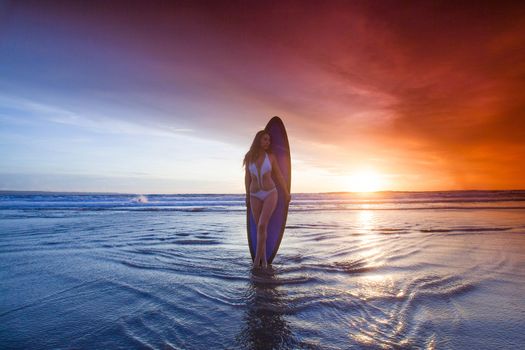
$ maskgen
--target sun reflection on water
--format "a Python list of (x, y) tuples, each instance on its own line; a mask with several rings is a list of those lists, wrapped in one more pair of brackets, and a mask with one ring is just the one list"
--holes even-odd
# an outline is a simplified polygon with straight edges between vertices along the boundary
[(374, 212), (371, 210), (360, 210), (358, 214), (358, 223), (360, 227), (366, 230), (370, 230), (374, 225)]
[(371, 263), (371, 258), (379, 256), (381, 252), (378, 245), (373, 245), (374, 241), (380, 238), (378, 234), (375, 232), (375, 228), (376, 224), (374, 211), (370, 210), (362, 210), (358, 212), (357, 221), (357, 227), (360, 234), (359, 238), (360, 242), (360, 246), (363, 248), (361, 252), (361, 256), (366, 259), (368, 263)]
[(384, 251), (382, 241), (388, 238), (380, 234), (378, 228), (378, 220), (377, 213), (373, 210), (365, 209), (357, 212), (355, 219), (355, 227), (359, 233), (358, 237), (359, 255), (368, 269), (363, 273), (352, 276), (352, 290), (347, 292), (362, 303), (375, 306), (376, 313), (360, 314), (350, 320), (351, 328), (349, 335), (353, 342), (365, 347), (372, 346), (376, 348), (391, 348), (397, 346), (407, 346), (409, 341), (404, 334), (406, 326), (405, 320), (394, 312), (381, 312), (381, 305), (388, 301), (394, 303), (402, 303), (407, 294), (400, 287), (396, 274), (386, 273), (379, 268), (385, 264), (385, 256), (388, 252)]

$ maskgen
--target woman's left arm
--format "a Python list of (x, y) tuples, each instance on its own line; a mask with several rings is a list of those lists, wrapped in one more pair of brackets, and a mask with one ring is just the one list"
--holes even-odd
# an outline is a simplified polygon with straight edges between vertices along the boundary
[(288, 187), (281, 172), (278, 162), (274, 155), (271, 155), (272, 165), (272, 172), (283, 190), (284, 191), (286, 200), (289, 201), (291, 200), (291, 195), (288, 189)]

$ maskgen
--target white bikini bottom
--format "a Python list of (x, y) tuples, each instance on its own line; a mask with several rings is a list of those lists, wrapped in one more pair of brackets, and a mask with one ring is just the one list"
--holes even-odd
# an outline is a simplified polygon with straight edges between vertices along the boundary
[(257, 192), (252, 193), (249, 195), (254, 196), (263, 201), (264, 201), (265, 198), (270, 194), (277, 191), (276, 187), (273, 188), (267, 191), (261, 190)]

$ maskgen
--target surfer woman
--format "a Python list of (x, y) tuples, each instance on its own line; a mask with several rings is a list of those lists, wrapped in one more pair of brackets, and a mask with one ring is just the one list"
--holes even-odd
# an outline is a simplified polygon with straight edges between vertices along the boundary
[(268, 132), (264, 130), (259, 130), (256, 135), (249, 150), (244, 157), (243, 163), (245, 170), (246, 206), (250, 205), (257, 229), (257, 245), (256, 254), (254, 260), (254, 266), (258, 266), (267, 267), (266, 254), (266, 240), (268, 223), (276, 207), (278, 199), (278, 193), (272, 175), (276, 178), (284, 193), (286, 202), (289, 202), (291, 198), (277, 161), (276, 157), (272, 154), (270, 144), (270, 136)]

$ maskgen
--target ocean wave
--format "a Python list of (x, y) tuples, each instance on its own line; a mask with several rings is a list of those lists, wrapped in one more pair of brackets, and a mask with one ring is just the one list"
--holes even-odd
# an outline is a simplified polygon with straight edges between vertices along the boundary
[(511, 227), (465, 227), (463, 228), (436, 228), (424, 229), (420, 229), (419, 232), (426, 233), (442, 233), (463, 232), (471, 233), (476, 232), (483, 232), (506, 231), (514, 229)]
[[(197, 207), (187, 206), (182, 207), (164, 206), (138, 206), (134, 207), (124, 206), (35, 206), (27, 205), (25, 206), (0, 206), (0, 218), (8, 219), (23, 218), (37, 216), (43, 217), (37, 212), (55, 212), (49, 217), (54, 217), (67, 216), (66, 212), (77, 212), (81, 213), (102, 211), (139, 212), (200, 212), (246, 212), (246, 206), (233, 206), (229, 207), (219, 206), (201, 206)], [(459, 210), (464, 211), (487, 210), (525, 210), (525, 206), (435, 206), (415, 207), (407, 206), (385, 207), (337, 207), (331, 206), (307, 207), (295, 206), (291, 204), (288, 211), (295, 212), (343, 211), (417, 211), (440, 210)], [(8, 213), (16, 210), (18, 213)]]

